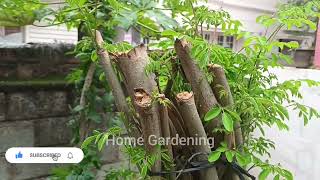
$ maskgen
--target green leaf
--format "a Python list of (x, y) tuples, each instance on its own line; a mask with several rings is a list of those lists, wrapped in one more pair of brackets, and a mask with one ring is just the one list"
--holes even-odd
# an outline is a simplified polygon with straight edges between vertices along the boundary
[(79, 7), (83, 6), (86, 2), (88, 0), (67, 0), (67, 1), (70, 5), (71, 7), (75, 7), (79, 6)]
[(109, 137), (109, 133), (105, 133), (101, 139), (100, 139), (98, 143), (98, 148), (100, 152), (104, 146), (105, 146), (106, 142), (107, 141)]
[(97, 123), (98, 123), (102, 121), (101, 115), (94, 111), (90, 111), (88, 114), (88, 119), (89, 119)]
[(245, 166), (246, 164), (246, 159), (239, 153), (236, 154), (236, 159), (240, 166)]
[(231, 110), (225, 109), (229, 114), (230, 115), (236, 120), (240, 122), (241, 122), (241, 118), (238, 114), (237, 112)]
[(223, 152), (227, 151), (229, 149), (226, 147), (220, 146), (222, 147), (217, 148), (216, 151), (218, 151), (222, 153)]
[(169, 30), (165, 30), (160, 34), (163, 36), (171, 36), (175, 37), (179, 36), (179, 33), (173, 30), (167, 29)]
[(265, 180), (271, 172), (271, 170), (269, 169), (264, 169), (259, 175), (259, 180)]
[(278, 173), (274, 178), (274, 180), (280, 180), (280, 175)]
[(77, 105), (77, 106), (73, 108), (74, 113), (75, 112), (79, 112), (83, 110), (85, 108), (79, 105)]
[(209, 121), (213, 119), (218, 116), (221, 112), (221, 108), (219, 106), (215, 106), (217, 107), (213, 107), (210, 111), (207, 112), (204, 118), (205, 121)]
[(142, 177), (145, 177), (147, 175), (147, 171), (148, 169), (147, 165), (146, 165), (142, 167), (141, 172), (142, 173), (140, 173)]
[(89, 144), (90, 144), (95, 140), (96, 136), (91, 136), (87, 138), (86, 138), (82, 144), (81, 147), (81, 149), (83, 149), (87, 148)]
[(228, 162), (232, 162), (233, 160), (234, 152), (230, 151), (226, 151), (225, 154), (228, 161)]
[(221, 152), (217, 151), (215, 151), (211, 153), (208, 158), (208, 161), (212, 163), (213, 162), (217, 161), (219, 158), (221, 154)]
[(97, 52), (95, 49), (93, 52), (92, 50), (91, 56), (91, 60), (95, 62), (96, 60), (97, 62), (98, 57)]
[(222, 118), (223, 124), (226, 130), (230, 132), (234, 131), (233, 130), (233, 120), (230, 115), (226, 112), (224, 112), (222, 116)]

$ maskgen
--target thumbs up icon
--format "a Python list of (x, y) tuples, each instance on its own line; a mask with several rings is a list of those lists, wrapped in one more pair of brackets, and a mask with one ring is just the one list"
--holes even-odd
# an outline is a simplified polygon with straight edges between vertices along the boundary
[(20, 152), (15, 155), (16, 157), (16, 159), (22, 158), (23, 156), (23, 154), (19, 151)]

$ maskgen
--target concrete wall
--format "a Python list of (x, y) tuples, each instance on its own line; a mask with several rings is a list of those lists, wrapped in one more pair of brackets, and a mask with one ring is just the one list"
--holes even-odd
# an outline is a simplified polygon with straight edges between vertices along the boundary
[[(320, 143), (319, 139), (320, 125), (320, 119), (313, 119), (308, 125), (304, 126), (303, 119), (298, 117), (298, 112), (291, 109), (289, 112), (290, 118), (289, 124), (290, 132), (285, 131), (279, 132), (276, 127), (271, 128), (265, 127), (266, 135), (276, 142), (276, 149), (271, 152), (273, 163), (281, 163), (281, 165), (291, 171), (294, 175), (294, 179), (299, 180), (318, 180), (320, 175)], [(310, 79), (320, 81), (320, 70), (290, 68), (286, 68), (284, 69), (273, 69), (270, 71), (276, 74), (281, 82), (287, 80), (296, 79)], [(302, 94), (305, 97), (299, 102), (301, 103), (315, 108), (320, 112), (320, 87), (315, 87), (311, 88), (304, 84), (301, 90)], [(254, 174), (259, 174), (256, 170)], [(273, 179), (273, 177), (269, 177), (268, 179)]]
[[(48, 176), (55, 165), (45, 164), (10, 164), (6, 161), (4, 156), (7, 149), (11, 147), (33, 147), (70, 146), (70, 141), (72, 137), (72, 131), (68, 124), (71, 115), (68, 106), (72, 104), (75, 97), (73, 85), (67, 84), (64, 78), (71, 70), (77, 66), (77, 60), (64, 54), (69, 51), (74, 47), (66, 45), (26, 45), (24, 46), (5, 48), (0, 48), (0, 180), (36, 179), (43, 177)], [(110, 146), (102, 154), (103, 163), (111, 163), (119, 160), (119, 148)]]

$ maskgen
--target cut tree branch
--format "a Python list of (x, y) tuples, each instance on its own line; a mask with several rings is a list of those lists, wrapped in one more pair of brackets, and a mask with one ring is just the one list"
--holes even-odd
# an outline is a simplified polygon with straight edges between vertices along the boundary
[[(195, 138), (207, 138), (207, 136), (201, 121), (200, 116), (199, 118), (192, 91), (191, 93), (187, 92), (182, 92), (184, 93), (180, 93), (176, 96), (178, 104), (178, 107), (185, 122), (188, 132), (189, 136)], [(217, 173), (216, 168), (211, 168), (200, 171), (200, 179), (203, 180), (218, 180), (218, 176)], [(198, 153), (204, 153), (206, 154), (211, 152), (210, 146), (207, 144), (200, 144), (198, 145), (194, 145), (191, 147), (193, 150), (193, 154)], [(203, 156), (199, 156), (198, 162), (199, 161), (207, 161), (207, 157)]]
[(137, 127), (137, 123), (134, 119), (130, 111), (130, 109), (127, 103), (126, 98), (123, 91), (120, 83), (115, 72), (114, 71), (107, 51), (103, 49), (103, 46), (104, 42), (101, 34), (98, 30), (95, 33), (96, 40), (96, 44), (97, 44), (99, 49), (98, 53), (100, 58), (100, 63), (104, 72), (105, 72), (105, 76), (109, 85), (110, 85), (115, 101), (116, 106), (118, 110), (119, 111), (124, 113), (126, 117), (124, 124), (130, 136), (138, 138), (139, 137), (140, 137), (139, 127)]
[(160, 147), (156, 147), (158, 146), (150, 143), (150, 137), (158, 138), (161, 137), (161, 131), (159, 121), (158, 111), (157, 107), (154, 106), (154, 103), (152, 103), (152, 97), (143, 89), (135, 89), (134, 92), (134, 102), (137, 108), (137, 112), (139, 113), (141, 122), (141, 126), (144, 140), (144, 145), (147, 153), (152, 156), (156, 156), (156, 161), (154, 165), (152, 166), (151, 170), (155, 172), (157, 172), (161, 171), (161, 151)]

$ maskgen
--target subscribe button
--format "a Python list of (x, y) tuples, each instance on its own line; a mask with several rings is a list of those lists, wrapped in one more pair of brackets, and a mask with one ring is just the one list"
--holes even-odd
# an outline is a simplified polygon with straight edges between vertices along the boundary
[(82, 149), (72, 147), (71, 148), (63, 147), (49, 147), (51, 148), (43, 147), (15, 147), (7, 150), (5, 156), (7, 161), (11, 163), (80, 163), (84, 156)]

